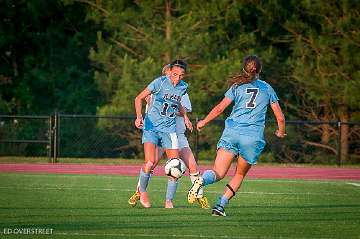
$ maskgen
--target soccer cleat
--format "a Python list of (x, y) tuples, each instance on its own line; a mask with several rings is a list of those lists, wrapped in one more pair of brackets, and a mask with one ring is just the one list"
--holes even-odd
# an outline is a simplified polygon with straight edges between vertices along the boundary
[(165, 208), (170, 209), (170, 208), (174, 208), (173, 204), (171, 200), (166, 200), (165, 203)]
[(130, 206), (135, 207), (137, 203), (137, 202), (140, 198), (140, 193), (137, 191), (129, 198), (128, 203)]
[(188, 193), (188, 202), (192, 204), (193, 203), (195, 202), (198, 196), (199, 191), (203, 186), (203, 179), (201, 177), (197, 177), (191, 187)]
[(197, 198), (197, 200), (201, 208), (205, 209), (209, 209), (210, 207), (207, 199), (204, 195), (202, 198)]
[(146, 192), (140, 192), (140, 201), (141, 205), (145, 208), (150, 208), (151, 206), (148, 196), (148, 193)]
[(225, 217), (226, 216), (225, 212), (224, 207), (220, 206), (221, 205), (216, 205), (212, 210), (212, 216), (221, 216)]

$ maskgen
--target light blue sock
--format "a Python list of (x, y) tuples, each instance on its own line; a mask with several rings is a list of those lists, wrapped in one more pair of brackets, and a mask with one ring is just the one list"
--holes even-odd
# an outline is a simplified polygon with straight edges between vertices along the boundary
[(203, 180), (204, 187), (205, 186), (211, 184), (213, 184), (216, 180), (216, 175), (214, 171), (212, 170), (206, 170), (203, 174), (202, 176)]
[(167, 189), (166, 196), (166, 200), (173, 200), (174, 197), (177, 189), (178, 184), (178, 180), (175, 181), (173, 180), (168, 179)]
[(139, 188), (140, 192), (146, 192), (149, 181), (151, 175), (152, 174), (143, 172), (143, 169), (141, 169), (139, 179), (140, 183)]
[(227, 204), (228, 204), (229, 200), (230, 199), (227, 199), (224, 195), (220, 197), (219, 198), (217, 202), (217, 205), (219, 205), (223, 207), (224, 209)]

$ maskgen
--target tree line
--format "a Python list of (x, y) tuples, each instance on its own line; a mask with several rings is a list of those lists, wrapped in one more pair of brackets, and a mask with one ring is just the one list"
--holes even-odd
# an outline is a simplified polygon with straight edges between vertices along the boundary
[[(0, 113), (5, 114), (48, 114), (55, 111), (75, 114), (134, 115), (133, 100), (137, 93), (160, 74), (162, 66), (175, 58), (185, 59), (189, 64), (190, 70), (186, 76), (194, 111), (192, 117), (202, 117), (221, 99), (228, 86), (227, 77), (240, 71), (243, 57), (249, 54), (257, 54), (263, 61), (263, 71), (261, 78), (273, 85), (279, 96), (287, 119), (315, 121), (338, 121), (347, 122), (360, 120), (360, 67), (359, 47), (360, 43), (360, 2), (356, 0), (254, 0), (160, 0), (148, 1), (126, 0), (0, 0), (0, 60)], [(314, 132), (320, 140), (312, 145), (332, 152), (333, 146), (329, 146), (337, 137), (336, 124), (309, 125), (308, 132)], [(351, 144), (359, 145), (360, 129), (344, 124), (341, 133), (341, 157), (346, 161), (350, 154), (357, 158), (360, 152), (351, 150)], [(129, 128), (128, 137), (138, 138)], [(108, 125), (109, 130), (118, 126)]]

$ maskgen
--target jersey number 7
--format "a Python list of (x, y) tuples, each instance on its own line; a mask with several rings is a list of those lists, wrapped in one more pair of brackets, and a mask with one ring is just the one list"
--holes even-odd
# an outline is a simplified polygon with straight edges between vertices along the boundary
[(259, 91), (259, 88), (246, 88), (246, 94), (251, 94), (250, 100), (247, 102), (246, 103), (246, 108), (254, 108), (256, 107), (256, 103), (255, 101)]

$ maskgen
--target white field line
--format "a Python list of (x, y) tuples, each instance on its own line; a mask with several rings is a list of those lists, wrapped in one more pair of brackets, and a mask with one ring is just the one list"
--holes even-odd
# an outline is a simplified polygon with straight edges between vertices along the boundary
[[(268, 182), (273, 183), (271, 182), (280, 183), (297, 183), (304, 184), (302, 183), (323, 184), (341, 184), (345, 182), (346, 183), (345, 179), (341, 181), (333, 179), (301, 179), (303, 178), (295, 179), (282, 179), (284, 178), (274, 179), (247, 178), (244, 180), (251, 182)], [(93, 174), (50, 174), (50, 176), (59, 177), (83, 178), (90, 177), (94, 177), (94, 175)], [(138, 178), (138, 176), (120, 175), (95, 175), (95, 176), (100, 177), (103, 179), (115, 179), (119, 178), (119, 176), (126, 178)], [(49, 174), (22, 174), (22, 176), (29, 177), (49, 177)], [(230, 177), (229, 178), (228, 176), (223, 179), (229, 179)], [(158, 177), (166, 177), (164, 176), (155, 176)], [(343, 178), (339, 175), (339, 179)], [(349, 181), (351, 180), (346, 180)]]
[[(87, 191), (104, 191), (125, 192), (134, 192), (134, 189), (109, 188), (95, 188), (73, 187), (21, 187), (13, 186), (15, 187), (7, 186), (0, 186), (0, 189), (7, 189), (20, 190), (18, 191), (25, 190), (60, 190), (58, 191), (66, 190)], [(248, 194), (269, 195), (342, 195), (344, 194), (324, 193), (314, 193), (306, 192), (302, 193), (294, 192), (270, 192), (250, 191), (240, 191), (239, 194)], [(219, 191), (215, 191), (207, 190), (206, 193), (214, 194), (218, 194), (221, 192)], [(165, 193), (166, 191), (165, 190), (161, 190), (156, 189), (150, 191), (152, 192)], [(187, 191), (178, 190), (177, 192), (183, 193), (187, 193)]]
[(360, 183), (347, 183), (347, 184), (355, 186), (360, 187)]

